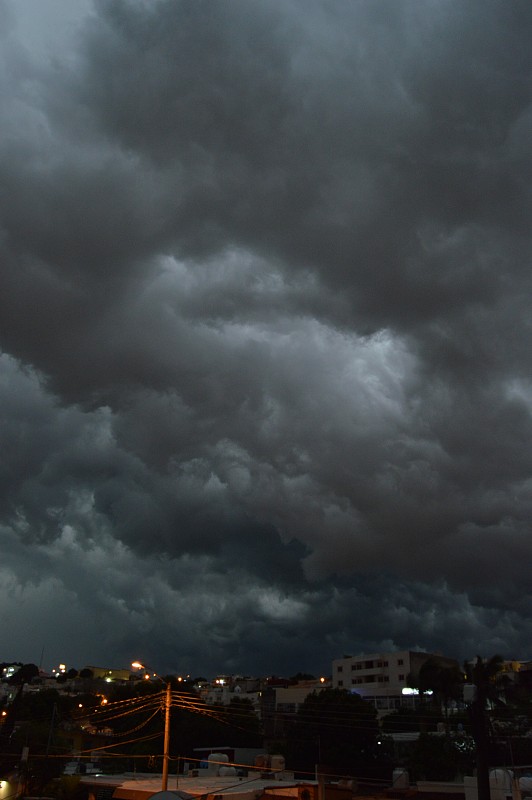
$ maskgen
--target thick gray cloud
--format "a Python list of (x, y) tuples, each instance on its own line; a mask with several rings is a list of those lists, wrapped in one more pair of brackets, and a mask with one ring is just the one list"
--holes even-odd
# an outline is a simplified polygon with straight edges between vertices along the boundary
[(532, 551), (532, 376), (529, 340), (532, 83), (532, 11), (528, 3), (376, 1), (202, 2), (111, 0), (67, 6), (49, 0), (46, 21), (29, 13), (29, 1), (0, 5), (3, 117), (0, 139), (0, 392), (2, 460), (0, 471), (1, 600), (9, 621), (6, 658), (36, 660), (43, 645), (51, 660), (125, 663), (139, 656), (161, 667), (192, 672), (327, 670), (332, 658), (345, 653), (419, 646), (466, 658), (480, 652), (532, 658), (528, 568)]

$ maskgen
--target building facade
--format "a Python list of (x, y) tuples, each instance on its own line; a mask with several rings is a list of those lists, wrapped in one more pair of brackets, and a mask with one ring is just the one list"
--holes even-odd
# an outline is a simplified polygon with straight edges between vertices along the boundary
[(365, 654), (354, 656), (346, 656), (333, 660), (332, 683), (333, 688), (345, 689), (359, 694), (365, 699), (374, 703), (377, 709), (385, 711), (392, 710), (404, 705), (413, 705), (412, 695), (407, 694), (404, 690), (408, 690), (409, 676), (418, 674), (424, 663), (430, 659), (435, 660), (445, 667), (457, 666), (456, 660), (436, 654), (408, 650), (384, 653)]

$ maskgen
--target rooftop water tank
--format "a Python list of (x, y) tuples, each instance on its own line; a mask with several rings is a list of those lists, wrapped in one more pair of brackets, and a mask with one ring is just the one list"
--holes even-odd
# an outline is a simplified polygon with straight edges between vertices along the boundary
[(218, 775), (220, 767), (229, 762), (228, 754), (220, 753), (211, 753), (208, 757), (207, 762), (208, 760), (207, 773), (209, 775)]
[(237, 771), (235, 767), (233, 766), (221, 766), (219, 769), (218, 773), (219, 777), (235, 776), (237, 775)]

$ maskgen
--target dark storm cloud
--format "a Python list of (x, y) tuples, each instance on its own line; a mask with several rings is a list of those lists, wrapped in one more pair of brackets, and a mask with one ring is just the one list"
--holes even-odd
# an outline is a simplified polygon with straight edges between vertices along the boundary
[(43, 617), (67, 606), (73, 660), (141, 656), (187, 670), (320, 668), (344, 652), (418, 646), (469, 656), (481, 649), (528, 657), (531, 495), (530, 251), (531, 11), (527, 3), (394, 2), (111, 2), (97, 2), (62, 49), (31, 48), (33, 35), (13, 4), (2, 5), (2, 90), (5, 123), (0, 134), (0, 305), (2, 425), (1, 534), (10, 557), (2, 565), (1, 598), (13, 612), (13, 638), (38, 605), (35, 627), (57, 652), (61, 643)]
[[(512, 153), (511, 136), (530, 105), (530, 56), (525, 33), (530, 25), (529, 11), (522, 3), (512, 10), (491, 2), (491, 15), (476, 5), (440, 4), (420, 15), (414, 3), (309, 4), (305, 15), (297, 5), (259, 4), (252, 9), (237, 1), (229, 6), (161, 4), (156, 11), (146, 5), (127, 15), (120, 4), (107, 5), (89, 40), (83, 95), (106, 135), (175, 175), (173, 203), (168, 208), (168, 224), (176, 230), (179, 246), (198, 253), (207, 248), (217, 250), (231, 239), (281, 255), (297, 265), (319, 268), (322, 278), (350, 291), (360, 313), (371, 311), (369, 325), (397, 323), (479, 297), (479, 281), (490, 267), (486, 233), (506, 250), (505, 232), (527, 234), (526, 183)], [(490, 276), (496, 292), (497, 274)]]

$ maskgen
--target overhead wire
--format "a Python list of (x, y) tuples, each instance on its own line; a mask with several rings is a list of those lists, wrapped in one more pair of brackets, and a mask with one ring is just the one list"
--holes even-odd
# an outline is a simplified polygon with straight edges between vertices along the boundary
[(144, 703), (146, 704), (139, 705), (120, 713), (112, 713), (113, 709), (107, 715), (105, 711), (101, 713), (95, 712), (91, 712), (89, 709), (86, 714), (77, 715), (73, 718), (77, 721), (82, 721), (92, 719), (97, 717), (99, 722), (107, 722), (136, 714), (145, 709), (146, 708), (160, 708), (160, 703), (155, 704), (153, 703)]
[(118, 737), (130, 735), (132, 733), (143, 728), (158, 714), (158, 710), (156, 710), (145, 720), (141, 723), (133, 728), (132, 728), (127, 731), (123, 732), (113, 732), (112, 736)]

